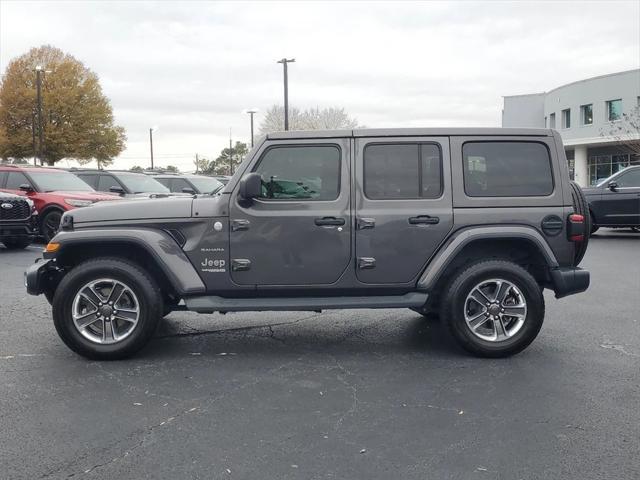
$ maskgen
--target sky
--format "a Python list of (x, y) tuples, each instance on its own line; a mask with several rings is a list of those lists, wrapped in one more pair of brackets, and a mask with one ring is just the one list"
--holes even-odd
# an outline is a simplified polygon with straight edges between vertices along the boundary
[[(545, 91), (579, 79), (640, 67), (640, 1), (527, 2), (467, 1), (441, 2), (328, 2), (99, 1), (41, 2), (0, 0), (0, 69), (3, 73), (9, 61), (33, 48), (48, 43), (70, 53), (99, 75), (104, 93), (111, 99), (116, 123), (125, 127), (128, 137), (127, 148), (113, 163), (118, 168), (149, 165), (149, 127), (159, 126), (154, 135), (154, 157), (156, 166), (176, 165), (183, 171), (193, 170), (194, 154), (214, 159), (228, 143), (230, 130), (233, 140), (250, 141), (248, 107), (263, 111), (283, 101), (282, 66), (275, 61), (284, 57), (297, 59), (289, 68), (289, 104), (300, 108), (340, 106), (366, 127), (403, 127), (500, 126), (502, 96)], [(262, 117), (260, 112), (256, 116), (256, 131)]]

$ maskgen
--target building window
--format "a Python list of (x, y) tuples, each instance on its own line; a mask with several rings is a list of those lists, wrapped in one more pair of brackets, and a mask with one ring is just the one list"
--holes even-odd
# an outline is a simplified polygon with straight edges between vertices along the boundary
[(565, 109), (563, 110), (562, 111), (562, 128), (567, 129), (571, 128), (571, 110), (569, 109)]
[(550, 119), (550, 128), (553, 129), (556, 127), (555, 117), (555, 113), (551, 113), (549, 117)]
[(622, 99), (617, 99), (615, 100), (611, 100), (606, 102), (606, 106), (607, 116), (608, 121), (616, 121), (621, 119), (622, 115)]
[(592, 125), (593, 123), (593, 105), (591, 104), (586, 104), (588, 105), (583, 105), (579, 108), (581, 108), (581, 119), (582, 125)]

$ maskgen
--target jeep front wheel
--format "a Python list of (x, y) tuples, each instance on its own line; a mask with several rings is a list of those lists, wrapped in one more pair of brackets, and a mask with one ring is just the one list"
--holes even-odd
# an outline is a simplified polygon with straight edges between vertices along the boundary
[(80, 263), (61, 280), (53, 299), (53, 317), (56, 330), (66, 345), (77, 353), (90, 359), (105, 360), (121, 359), (132, 355), (142, 348), (150, 339), (155, 331), (162, 314), (162, 296), (160, 290), (148, 273), (134, 263), (115, 258), (101, 258)]
[(442, 306), (442, 317), (448, 324), (452, 335), (465, 350), (477, 355), (487, 357), (503, 357), (515, 354), (523, 350), (535, 339), (541, 328), (544, 317), (544, 300), (541, 288), (530, 274), (517, 264), (502, 260), (491, 260), (475, 263), (454, 277), (446, 290)]

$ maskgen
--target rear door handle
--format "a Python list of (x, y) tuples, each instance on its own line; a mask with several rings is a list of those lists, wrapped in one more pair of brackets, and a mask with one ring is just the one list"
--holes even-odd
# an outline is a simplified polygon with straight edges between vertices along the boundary
[(410, 217), (408, 220), (409, 224), (416, 225), (422, 224), (426, 224), (431, 225), (440, 223), (439, 222), (439, 217), (434, 217), (426, 215), (419, 215), (421, 216)]
[(320, 218), (316, 218), (314, 221), (315, 225), (320, 226), (341, 226), (345, 224), (345, 220), (343, 218), (329, 217), (324, 217)]

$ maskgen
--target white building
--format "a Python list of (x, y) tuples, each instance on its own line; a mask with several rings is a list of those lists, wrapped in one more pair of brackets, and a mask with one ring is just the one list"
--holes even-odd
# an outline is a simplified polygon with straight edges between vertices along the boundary
[[(582, 186), (591, 185), (632, 164), (640, 164), (640, 157), (621, 145), (619, 140), (608, 134), (616, 123), (621, 121), (623, 114), (640, 111), (640, 69), (636, 69), (582, 80), (558, 87), (548, 92), (503, 97), (504, 101), (502, 120), (502, 127), (533, 127), (552, 128), (558, 130), (562, 136), (572, 177)], [(635, 131), (625, 137), (637, 140), (640, 145), (640, 131)]]

